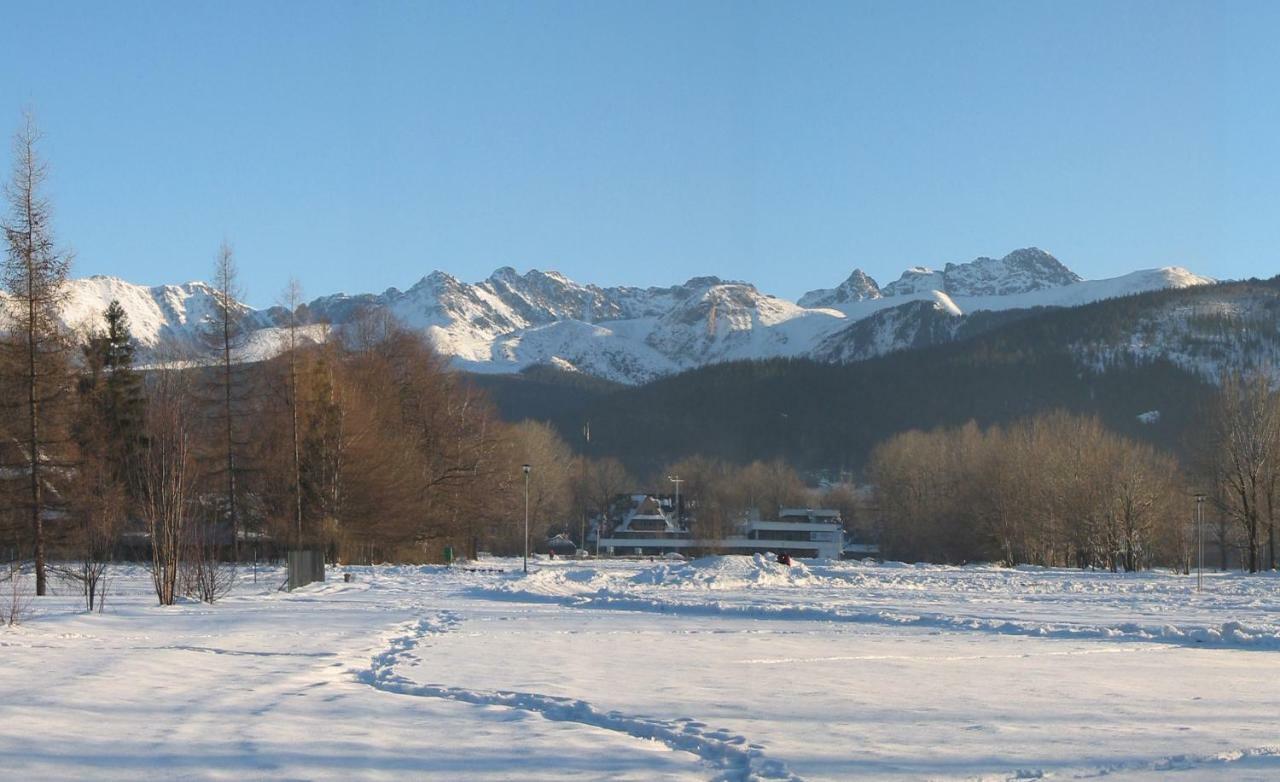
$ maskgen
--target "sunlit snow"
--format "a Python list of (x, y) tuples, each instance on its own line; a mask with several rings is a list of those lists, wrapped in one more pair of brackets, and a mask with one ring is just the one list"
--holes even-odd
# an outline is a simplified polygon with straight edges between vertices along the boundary
[(0, 632), (0, 751), (9, 779), (364, 779), (1007, 779), (1028, 777), (1151, 779), (1271, 779), (1280, 773), (1274, 709), (1280, 697), (1280, 593), (1276, 577), (1210, 573), (1198, 594), (1194, 578), (1165, 572), (1122, 574), (1062, 570), (812, 562), (786, 567), (765, 558), (727, 557), (685, 562), (537, 560), (527, 577), (516, 560), (487, 560), (501, 575), (435, 567), (356, 567), (294, 593), (279, 592), (280, 570), (242, 571), (235, 594), (219, 603), (156, 608), (141, 567), (117, 568), (105, 615), (85, 615), (70, 592), (38, 601), (24, 624)]

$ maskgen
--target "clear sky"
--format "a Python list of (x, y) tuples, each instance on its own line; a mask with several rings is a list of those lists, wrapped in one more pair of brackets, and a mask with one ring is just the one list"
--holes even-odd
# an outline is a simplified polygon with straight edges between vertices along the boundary
[(8, 3), (0, 27), (0, 130), (17, 126), (23, 106), (33, 105), (45, 134), (60, 239), (77, 251), (76, 274), (107, 273), (150, 284), (207, 277), (223, 236), (235, 246), (250, 303), (269, 305), (292, 273), (311, 295), (404, 288), (437, 267), (472, 282), (500, 267), (555, 269), (586, 283), (664, 285), (706, 273), (750, 281), (787, 298), (840, 282), (856, 266), (887, 283), (909, 265), (939, 265), (1038, 244), (1089, 278), (1175, 263), (1221, 278), (1280, 273), (1280, 3), (1212, 2), (654, 2), (308, 2), (127, 3)]

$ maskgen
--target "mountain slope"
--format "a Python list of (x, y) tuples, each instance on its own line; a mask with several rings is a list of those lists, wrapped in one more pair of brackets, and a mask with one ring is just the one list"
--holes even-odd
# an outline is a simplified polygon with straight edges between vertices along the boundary
[[(859, 270), (835, 288), (810, 291), (797, 304), (762, 292), (750, 283), (702, 276), (666, 288), (604, 287), (577, 283), (556, 272), (534, 270), (521, 274), (506, 266), (479, 283), (466, 283), (437, 270), (403, 292), (395, 287), (380, 294), (334, 294), (307, 303), (304, 318), (344, 328), (368, 312), (384, 312), (426, 335), (457, 367), (475, 372), (510, 373), (535, 365), (549, 365), (632, 385), (725, 361), (809, 357), (828, 362), (853, 361), (947, 341), (970, 330), (965, 323), (974, 313), (1071, 306), (1137, 292), (1204, 284), (1212, 281), (1175, 267), (1137, 272), (1108, 280), (1084, 281), (1046, 251), (1028, 247), (1002, 257), (947, 264), (941, 271), (914, 268), (883, 289)], [(144, 356), (195, 356), (204, 350), (199, 334), (202, 321), (213, 311), (213, 291), (204, 283), (143, 287), (105, 276), (72, 281), (63, 320), (74, 330), (96, 325), (109, 300), (119, 299), (133, 322)], [(248, 333), (247, 361), (268, 356), (279, 349), (279, 309), (256, 310), (240, 305)], [(309, 337), (324, 338), (317, 328)]]
[[(897, 336), (923, 346), (847, 364), (788, 358), (712, 365), (637, 387), (613, 386), (577, 391), (562, 405), (556, 373), (544, 371), (535, 378), (486, 376), (475, 381), (488, 389), (506, 418), (549, 420), (573, 443), (585, 422), (592, 426), (591, 454), (621, 457), (643, 475), (688, 454), (703, 454), (741, 462), (778, 457), (811, 470), (859, 469), (879, 441), (905, 429), (960, 425), (969, 420), (993, 425), (1056, 407), (1100, 416), (1109, 427), (1185, 454), (1219, 372), (1254, 365), (1280, 366), (1280, 279), (1146, 292), (1075, 307), (979, 312), (958, 319), (921, 300), (923, 330)], [(884, 310), (861, 327), (870, 329), (880, 320), (898, 317), (898, 310)], [(561, 383), (576, 375), (560, 373)]]
[[(1208, 285), (1213, 281), (1178, 267), (1167, 268), (1144, 270), (1105, 280), (1082, 280), (1075, 283), (1001, 295), (949, 295), (937, 290), (905, 294), (849, 304), (845, 309), (850, 325), (823, 338), (807, 355), (820, 361), (841, 362), (861, 360), (903, 349), (943, 343), (966, 332), (966, 323), (977, 313), (1026, 311), (1031, 309), (1076, 307), (1095, 302), (1148, 292)], [(891, 308), (882, 305), (887, 301), (902, 302)]]

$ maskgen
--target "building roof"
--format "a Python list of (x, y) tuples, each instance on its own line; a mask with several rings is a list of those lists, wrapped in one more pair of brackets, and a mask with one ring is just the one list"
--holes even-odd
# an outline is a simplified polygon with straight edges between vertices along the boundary
[(804, 518), (813, 520), (820, 519), (824, 519), (836, 521), (840, 520), (841, 515), (839, 510), (818, 508), (782, 508), (779, 514), (779, 520), (787, 518)]
[(680, 526), (663, 510), (661, 503), (657, 498), (647, 495), (632, 495), (632, 505), (615, 531), (632, 531), (632, 522), (660, 522), (667, 532), (681, 532)]

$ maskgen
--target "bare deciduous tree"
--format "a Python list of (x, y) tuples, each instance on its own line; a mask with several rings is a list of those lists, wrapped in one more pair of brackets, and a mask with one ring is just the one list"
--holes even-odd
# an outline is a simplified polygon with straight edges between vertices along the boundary
[(243, 308), (239, 300), (242, 294), (238, 284), (238, 274), (232, 248), (225, 240), (220, 247), (216, 258), (212, 282), (214, 311), (204, 326), (202, 336), (207, 346), (217, 353), (215, 417), (221, 442), (218, 450), (225, 490), (225, 513), (231, 537), (233, 559), (239, 559), (239, 542), (242, 523), (241, 517), (239, 476), (247, 466), (241, 463), (244, 444), (236, 424), (244, 415), (244, 385), (240, 377), (239, 354), (243, 344)]
[(733, 524), (744, 509), (739, 492), (741, 484), (736, 478), (736, 468), (719, 460), (696, 455), (665, 466), (653, 482), (656, 490), (666, 492), (672, 477), (681, 480), (681, 503), (692, 518), (696, 536), (701, 540), (720, 541), (731, 533)]
[(194, 415), (188, 377), (182, 371), (161, 371), (151, 378), (146, 423), (146, 442), (138, 475), (141, 511), (149, 532), (151, 547), (151, 576), (160, 605), (172, 605), (178, 596), (179, 576), (186, 543), (186, 528), (192, 509), (196, 468), (193, 451)]
[(1108, 432), (1096, 419), (1051, 412), (1002, 428), (980, 429), (974, 424), (951, 430), (903, 433), (880, 445), (873, 454), (871, 472), (884, 525), (882, 541), (888, 555), (912, 559), (961, 562), (977, 559), (998, 559), (1004, 562), (1136, 570), (1159, 562), (1180, 563), (1185, 544), (1184, 513), (1180, 512), (1179, 469), (1171, 457)]
[(70, 255), (57, 249), (51, 227), (52, 208), (43, 191), (47, 170), (37, 151), (40, 134), (29, 112), (14, 139), (14, 168), (4, 191), (10, 209), (4, 225), (7, 252), (2, 271), (4, 287), (14, 300), (9, 310), (12, 340), (6, 345), (16, 354), (5, 364), (14, 368), (22, 391), (25, 422), (20, 437), (25, 465), (21, 465), (27, 481), (26, 504), (32, 530), (37, 597), (46, 594), (46, 537), (43, 523), (48, 510), (47, 483), (49, 466), (58, 467), (59, 453), (67, 444), (61, 421), (69, 380), (67, 369), (70, 346), (57, 318), (70, 266)]
[(216, 507), (196, 508), (186, 523), (179, 566), (180, 584), (183, 594), (206, 603), (212, 603), (229, 593), (235, 583), (237, 574), (235, 564), (223, 562), (219, 555), (218, 518)]
[(299, 374), (299, 332), (301, 324), (302, 288), (297, 279), (291, 278), (281, 298), (281, 304), (286, 312), (285, 351), (288, 368), (287, 401), (290, 422), (291, 456), (291, 471), (295, 533), (300, 547), (304, 538), (299, 421), (300, 417)]
[(1274, 493), (1280, 468), (1280, 398), (1272, 389), (1269, 375), (1263, 371), (1228, 373), (1221, 380), (1217, 403), (1208, 418), (1208, 433), (1204, 439), (1212, 481), (1220, 488), (1215, 494), (1224, 512), (1237, 522), (1244, 535), (1248, 570), (1256, 573), (1261, 567), (1262, 533), (1265, 529), (1273, 536)]
[(502, 461), (502, 471), (511, 478), (521, 477), (508, 482), (505, 496), (507, 528), (509, 533), (504, 548), (515, 551), (523, 550), (523, 497), (524, 485), (521, 465), (530, 464), (529, 487), (530, 546), (534, 548), (551, 534), (573, 531), (568, 523), (573, 502), (573, 481), (580, 472), (580, 467), (573, 458), (568, 446), (550, 425), (526, 420), (509, 428), (505, 448), (508, 457)]
[(14, 626), (22, 622), (30, 608), (31, 595), (29, 586), (22, 571), (21, 561), (16, 560), (6, 563), (0, 571), (0, 625)]
[(598, 460), (593, 460), (588, 464), (586, 472), (587, 487), (586, 494), (590, 499), (591, 506), (598, 515), (599, 523), (598, 536), (606, 536), (611, 528), (610, 509), (617, 494), (634, 489), (635, 482), (621, 462), (613, 457), (606, 457)]
[(112, 464), (106, 457), (103, 439), (99, 439), (100, 427), (77, 437), (81, 444), (81, 458), (76, 469), (76, 478), (70, 490), (70, 518), (63, 539), (66, 552), (74, 554), (74, 560), (59, 566), (60, 575), (77, 586), (85, 599), (86, 609), (102, 611), (104, 607), (109, 564), (126, 514), (126, 487), (119, 481)]

